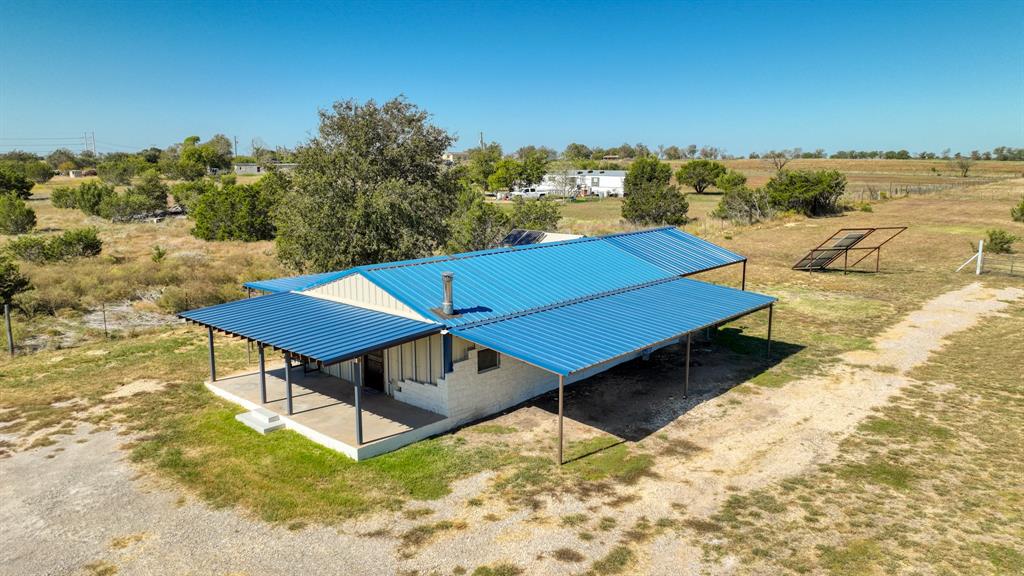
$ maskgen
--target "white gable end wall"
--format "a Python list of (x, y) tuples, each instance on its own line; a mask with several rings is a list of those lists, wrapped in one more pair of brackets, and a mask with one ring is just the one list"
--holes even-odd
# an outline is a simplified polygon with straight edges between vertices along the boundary
[(301, 292), (304, 294), (387, 313), (412, 319), (427, 322), (433, 321), (424, 317), (358, 273), (354, 273), (347, 276)]

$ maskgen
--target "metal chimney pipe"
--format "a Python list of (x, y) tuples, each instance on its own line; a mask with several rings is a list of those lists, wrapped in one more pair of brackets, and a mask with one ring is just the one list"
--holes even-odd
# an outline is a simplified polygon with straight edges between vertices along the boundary
[(454, 315), (453, 298), (453, 284), (454, 272), (442, 272), (443, 294), (443, 299), (442, 310), (445, 315)]

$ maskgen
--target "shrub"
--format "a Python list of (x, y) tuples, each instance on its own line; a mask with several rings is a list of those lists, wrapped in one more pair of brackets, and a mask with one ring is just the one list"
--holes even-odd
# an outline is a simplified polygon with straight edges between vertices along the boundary
[(741, 185), (724, 193), (712, 215), (717, 218), (745, 224), (751, 224), (770, 219), (775, 213), (765, 189), (751, 189)]
[(1011, 208), (1011, 216), (1012, 220), (1019, 222), (1024, 222), (1024, 196), (1022, 196), (1021, 200), (1016, 206)]
[(514, 201), (511, 216), (511, 227), (551, 231), (556, 228), (561, 216), (559, 204), (547, 199), (527, 200), (518, 196)]
[(130, 195), (134, 195), (146, 198), (149, 202), (150, 210), (163, 210), (167, 208), (167, 197), (169, 192), (169, 188), (166, 184), (162, 182), (158, 173), (154, 168), (143, 173), (137, 184), (132, 187), (129, 191)]
[(170, 192), (174, 199), (175, 203), (185, 208), (186, 212), (194, 209), (198, 199), (208, 193), (216, 191), (216, 186), (213, 181), (206, 179), (182, 182), (171, 187)]
[(98, 182), (93, 181), (83, 183), (74, 190), (74, 205), (88, 215), (100, 215), (100, 207), (106, 199), (116, 195), (114, 187)]
[(21, 260), (37, 263), (42, 263), (68, 260), (79, 257), (88, 257), (98, 255), (102, 248), (102, 242), (98, 236), (98, 230), (93, 227), (67, 230), (60, 235), (47, 238), (40, 235), (26, 235), (10, 241), (5, 247), (9, 254)]
[(77, 207), (76, 196), (76, 189), (69, 187), (61, 186), (53, 189), (50, 196), (51, 203), (54, 207), (64, 209), (72, 209)]
[(686, 222), (689, 205), (684, 195), (680, 193), (676, 186), (668, 186), (655, 183), (634, 190), (624, 198), (622, 206), (622, 216), (631, 222), (642, 225), (653, 224), (660, 224), (681, 225)]
[(30, 197), (32, 188), (34, 184), (24, 176), (7, 167), (0, 167), (0, 194), (12, 194), (21, 199), (26, 199)]
[(98, 255), (102, 249), (102, 242), (98, 235), (98, 229), (93, 227), (66, 230), (61, 235), (52, 237), (48, 242), (47, 251), (48, 258), (52, 261), (57, 261), (80, 257), (89, 257)]
[(987, 238), (984, 245), (984, 251), (992, 253), (1001, 254), (1012, 253), (1012, 246), (1019, 238), (1005, 230), (999, 229), (991, 229), (986, 232)]
[(627, 196), (637, 190), (654, 186), (667, 187), (670, 183), (672, 173), (670, 165), (659, 161), (655, 156), (647, 155), (636, 159), (630, 166), (624, 181), (624, 191)]
[(12, 235), (25, 233), (34, 228), (36, 223), (36, 216), (34, 210), (27, 206), (23, 199), (15, 193), (9, 192), (0, 194), (0, 233)]
[(133, 217), (153, 211), (153, 199), (128, 191), (113, 194), (105, 197), (98, 207), (98, 215), (114, 222), (129, 222)]
[(229, 185), (218, 188), (214, 188), (198, 198), (191, 213), (196, 224), (192, 231), (193, 236), (206, 240), (231, 240), (254, 241), (274, 238), (274, 227), (272, 217), (273, 201), (259, 185)]
[(771, 178), (765, 188), (773, 208), (781, 210), (793, 210), (807, 216), (823, 216), (840, 213), (839, 199), (845, 191), (846, 179), (840, 172), (832, 170), (825, 171), (784, 171)]
[(144, 161), (134, 156), (124, 156), (109, 160), (99, 163), (96, 168), (97, 174), (103, 181), (118, 185), (130, 184), (131, 180), (147, 165)]

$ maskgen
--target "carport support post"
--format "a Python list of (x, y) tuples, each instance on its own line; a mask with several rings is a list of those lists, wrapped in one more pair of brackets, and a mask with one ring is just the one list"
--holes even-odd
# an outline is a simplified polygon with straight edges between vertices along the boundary
[(564, 397), (564, 376), (559, 373), (558, 398), (558, 452), (557, 456), (559, 465), (563, 465), (563, 419)]
[(742, 271), (741, 290), (745, 291), (746, 275), (747, 261), (745, 258), (742, 263)]
[(770, 304), (768, 308), (769, 312), (768, 317), (767, 342), (767, 355), (770, 360), (771, 354), (771, 335), (772, 331), (773, 309), (773, 304)]
[(208, 336), (209, 358), (210, 382), (216, 381), (215, 357), (214, 354), (214, 343), (213, 328), (208, 326)]
[(258, 343), (259, 384), (260, 386), (260, 396), (261, 404), (266, 404), (267, 401), (266, 396), (266, 386), (265, 363), (265, 351), (262, 343)]
[(363, 375), (362, 374), (363, 364), (358, 357), (354, 362), (354, 369), (353, 374), (356, 381), (354, 388), (355, 423), (356, 433), (356, 440), (357, 446), (361, 446), (363, 442), (362, 409), (361, 411), (361, 392)]
[(292, 393), (291, 370), (291, 354), (286, 351), (284, 355), (285, 363), (286, 398), (287, 400), (287, 412), (289, 416), (293, 415), (293, 398)]
[(690, 373), (691, 355), (692, 332), (687, 334), (686, 351), (685, 368), (684, 391), (684, 399), (688, 398), (688, 386)]

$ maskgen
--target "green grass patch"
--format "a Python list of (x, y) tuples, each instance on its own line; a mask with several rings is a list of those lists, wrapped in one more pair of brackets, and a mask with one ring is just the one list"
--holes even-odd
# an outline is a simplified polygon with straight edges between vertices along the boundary
[(605, 556), (593, 562), (591, 569), (591, 573), (601, 576), (608, 575), (623, 574), (634, 560), (635, 554), (629, 547), (620, 545), (615, 547)]
[(566, 470), (586, 480), (593, 481), (612, 479), (625, 484), (633, 484), (643, 477), (653, 474), (651, 470), (655, 460), (650, 454), (634, 453), (627, 444), (615, 437), (599, 437), (583, 441), (571, 443), (567, 452), (569, 463), (565, 465)]
[(909, 489), (912, 481), (916, 475), (907, 467), (882, 460), (876, 459), (865, 463), (858, 463), (850, 464), (840, 469), (838, 473), (841, 478), (884, 485), (901, 490)]
[(820, 560), (823, 567), (831, 574), (835, 576), (859, 576), (872, 573), (875, 565), (884, 557), (879, 545), (874, 541), (862, 539), (853, 541), (842, 547), (830, 547), (824, 546), (820, 548)]

